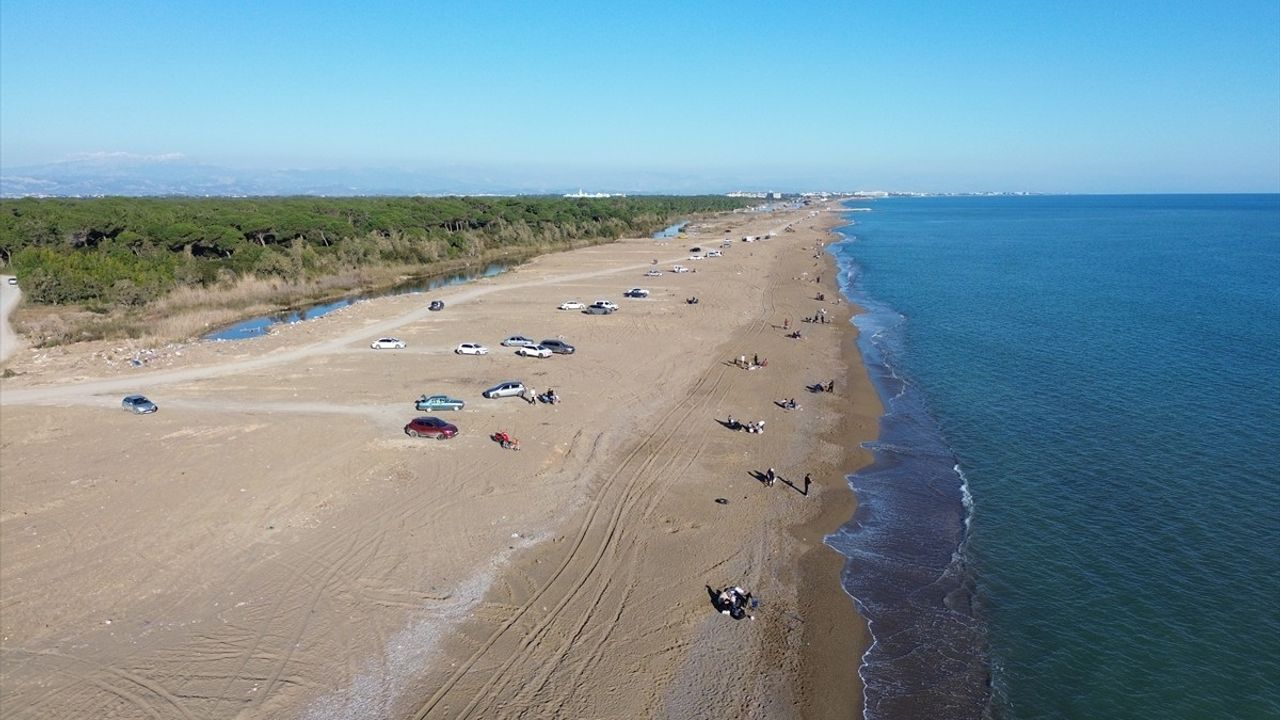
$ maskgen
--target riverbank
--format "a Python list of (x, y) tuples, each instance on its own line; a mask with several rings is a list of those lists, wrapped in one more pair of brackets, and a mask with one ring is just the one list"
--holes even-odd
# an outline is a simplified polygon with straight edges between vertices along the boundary
[[(541, 257), (514, 271), (440, 292), (447, 310), (431, 314), (413, 295), (373, 300), (251, 341), (189, 345), (137, 367), (88, 356), (40, 365), (26, 361), (0, 385), (5, 453), (0, 457), (4, 695), (14, 713), (86, 717), (167, 707), (205, 717), (683, 717), (848, 717), (860, 714), (857, 675), (865, 628), (838, 582), (843, 560), (821, 538), (852, 514), (852, 497), (844, 477), (864, 459), (858, 443), (874, 435), (879, 406), (858, 360), (847, 303), (838, 303), (831, 258), (819, 250), (838, 214), (800, 212), (723, 215), (683, 241), (632, 240)], [(423, 392), (445, 392), (466, 399), (466, 410), (446, 417), (463, 431), (450, 442), (407, 439), (400, 430)], [(556, 390), (565, 401), (555, 406), (479, 398), (479, 389), (508, 377)], [(513, 333), (569, 339), (579, 352), (544, 360), (518, 358), (497, 343)], [(713, 609), (707, 589), (740, 584), (764, 601), (751, 621), (734, 621)], [(553, 309), (565, 299), (614, 298), (623, 309), (605, 317)], [(160, 403), (157, 415), (137, 417), (118, 411), (119, 395), (141, 391)], [(722, 258), (688, 261), (689, 246), (716, 247), (723, 238), (735, 239)], [(763, 435), (734, 431), (716, 421), (729, 417), (767, 421)], [(370, 351), (369, 341), (389, 333), (407, 340), (405, 351)], [(460, 341), (482, 341), (492, 352), (479, 358), (451, 354)], [(501, 429), (522, 440), (520, 452), (502, 450), (486, 436)], [(696, 272), (644, 277), (656, 256), (664, 270), (680, 262)], [(806, 393), (806, 384), (835, 379), (835, 393)], [(770, 488), (755, 477), (771, 466), (785, 479)], [(619, 297), (633, 285), (652, 290), (644, 301)], [(744, 355), (769, 362), (749, 371), (731, 361)], [(829, 323), (802, 323), (825, 307)], [(790, 396), (801, 406), (789, 411), (775, 403)], [(773, 231), (770, 241), (740, 242)]]

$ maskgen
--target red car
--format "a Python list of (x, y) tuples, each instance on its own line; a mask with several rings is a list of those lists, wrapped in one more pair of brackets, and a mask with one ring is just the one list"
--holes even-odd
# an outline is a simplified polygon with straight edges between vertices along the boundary
[(434, 437), (441, 440), (455, 437), (459, 429), (451, 423), (435, 417), (424, 416), (413, 419), (404, 428), (404, 432), (411, 437)]

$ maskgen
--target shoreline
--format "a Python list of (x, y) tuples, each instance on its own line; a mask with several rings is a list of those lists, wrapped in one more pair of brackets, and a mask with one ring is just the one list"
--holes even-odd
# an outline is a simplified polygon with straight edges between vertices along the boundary
[[(815, 309), (814, 292), (839, 299), (834, 258), (824, 250), (841, 215), (790, 213), (724, 216), (685, 240), (636, 239), (541, 257), (511, 273), (449, 289), (446, 313), (428, 313), (411, 297), (377, 299), (233, 348), (189, 345), (138, 370), (102, 364), (96, 353), (18, 364), (25, 372), (0, 384), (5, 435), (4, 582), (6, 695), (22, 706), (48, 694), (28, 682), (58, 672), (63, 692), (111, 681), (95, 671), (66, 667), (46, 652), (73, 640), (107, 665), (127, 662), (167, 697), (192, 697), (189, 710), (208, 717), (480, 716), (505, 716), (517, 708), (580, 716), (848, 717), (862, 705), (858, 676), (867, 630), (840, 581), (844, 560), (823, 538), (851, 517), (855, 500), (845, 477), (867, 459), (860, 443), (874, 434), (880, 407), (858, 353), (849, 303), (827, 301), (830, 324), (800, 324)], [(443, 444), (396, 439), (408, 410), (379, 399), (515, 373), (561, 390), (567, 402), (553, 408), (468, 398), (461, 437)], [(490, 340), (515, 330), (543, 333), (546, 322), (565, 327), (580, 353), (549, 360), (443, 355), (463, 333)], [(769, 229), (788, 218), (798, 229), (760, 244), (733, 243), (723, 257), (690, 264), (697, 272), (638, 281), (653, 257)], [(125, 537), (111, 549), (77, 543), (75, 556), (92, 551), (100, 560), (53, 574), (61, 547), (29, 544), (28, 535), (87, 513), (93, 502), (86, 538)], [(631, 284), (654, 286), (655, 296), (604, 318), (554, 312), (555, 303), (576, 295), (588, 301)], [(710, 609), (705, 588), (739, 583), (765, 599), (754, 622), (733, 622)], [(254, 644), (223, 637), (227, 657), (192, 676), (183, 664), (200, 662), (196, 629), (220, 626), (256, 628)], [(60, 459), (51, 457), (49, 429), (88, 412), (97, 421)], [(117, 391), (145, 390), (165, 409), (143, 419), (119, 413)], [(141, 593), (151, 582), (185, 592), (194, 626), (174, 622), (171, 601)], [(764, 487), (754, 476), (768, 464), (792, 481), (811, 471), (816, 483), (806, 498), (793, 486)], [(152, 460), (121, 482), (92, 447)], [(94, 624), (97, 590), (81, 597), (62, 588), (112, 588), (111, 625)], [(366, 339), (396, 329), (411, 342), (408, 352), (369, 352)], [(711, 420), (728, 416), (768, 419), (767, 434), (732, 433)], [(93, 716), (89, 703), (115, 695), (65, 693), (64, 716)], [(525, 440), (522, 453), (497, 450), (483, 436), (496, 426)], [(727, 361), (744, 353), (773, 359), (769, 368), (747, 373)], [(69, 475), (112, 484), (104, 496), (56, 480)], [(134, 544), (148, 548), (148, 573), (127, 562)], [(803, 394), (803, 385), (836, 378), (834, 394)], [(779, 410), (774, 401), (793, 395), (803, 404), (798, 410)], [(784, 337), (784, 318), (805, 335), (802, 341)], [(704, 301), (695, 307), (682, 302), (691, 291)]]

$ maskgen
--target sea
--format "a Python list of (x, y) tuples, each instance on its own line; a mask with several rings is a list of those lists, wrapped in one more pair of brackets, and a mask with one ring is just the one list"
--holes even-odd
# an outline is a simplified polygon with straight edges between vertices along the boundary
[(871, 465), (848, 478), (860, 504), (854, 517), (827, 541), (847, 557), (842, 581), (870, 626), (873, 640), (861, 666), (867, 719), (928, 718), (1280, 718), (1280, 195), (1137, 195), (1115, 196), (894, 197), (849, 204), (841, 240), (828, 247), (839, 264), (843, 294), (867, 311), (855, 318), (862, 356), (885, 406)]

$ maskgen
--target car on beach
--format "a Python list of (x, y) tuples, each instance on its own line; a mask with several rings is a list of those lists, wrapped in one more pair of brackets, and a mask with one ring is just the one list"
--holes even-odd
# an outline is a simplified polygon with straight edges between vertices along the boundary
[(122, 403), (122, 408), (130, 411), (136, 414), (150, 414), (158, 411), (158, 406), (143, 395), (131, 395), (123, 398)]
[(434, 300), (430, 302), (428, 310), (433, 311), (441, 311), (444, 309), (444, 305), (443, 301), (438, 300)]
[(549, 358), (553, 354), (550, 349), (539, 345), (525, 346), (519, 347), (515, 350), (515, 354), (526, 357)]
[(616, 310), (605, 306), (593, 304), (584, 309), (582, 312), (586, 314), (597, 315), (603, 315), (612, 314)]
[(18, 281), (17, 277), (10, 277), (6, 280), (9, 285), (16, 286), (18, 285)]
[(483, 397), (490, 399), (521, 396), (526, 393), (527, 389), (521, 381), (504, 381), (482, 392)]
[(584, 304), (578, 301), (566, 301), (558, 306), (558, 310), (581, 310), (585, 308)]
[(411, 420), (404, 428), (404, 432), (411, 437), (434, 437), (438, 439), (449, 439), (455, 437), (458, 433), (458, 428), (454, 425), (437, 417), (423, 416)]
[(706, 257), (710, 258), (711, 257), (722, 257), (722, 253), (717, 250), (711, 250), (706, 253)]
[(463, 400), (450, 397), (446, 395), (422, 395), (415, 403), (415, 409), (421, 411), (430, 411), (434, 410), (441, 411), (450, 410), (448, 411), (461, 410), (466, 406)]
[(658, 277), (663, 275), (663, 272), (661, 270), (651, 269), (645, 273), (645, 276), (650, 277)]
[(640, 288), (631, 288), (624, 293), (624, 296), (632, 298), (645, 298), (649, 297), (650, 292), (646, 289)]
[(559, 354), (572, 354), (577, 350), (574, 346), (560, 339), (545, 339), (538, 344), (549, 349), (554, 353)]
[(618, 311), (619, 306), (611, 301), (599, 299), (593, 303), (592, 307), (602, 307), (614, 311)]
[(513, 335), (501, 341), (501, 345), (505, 347), (526, 347), (538, 345), (531, 339), (520, 335)]
[(686, 273), (690, 271), (688, 268), (681, 265), (675, 265), (671, 268), (673, 273)]
[(396, 338), (386, 337), (388, 338), (381, 338), (371, 343), (371, 349), (406, 349), (406, 343)]
[(468, 343), (460, 343), (455, 349), (455, 354), (468, 355), (484, 355), (488, 354), (488, 348), (478, 343)]

